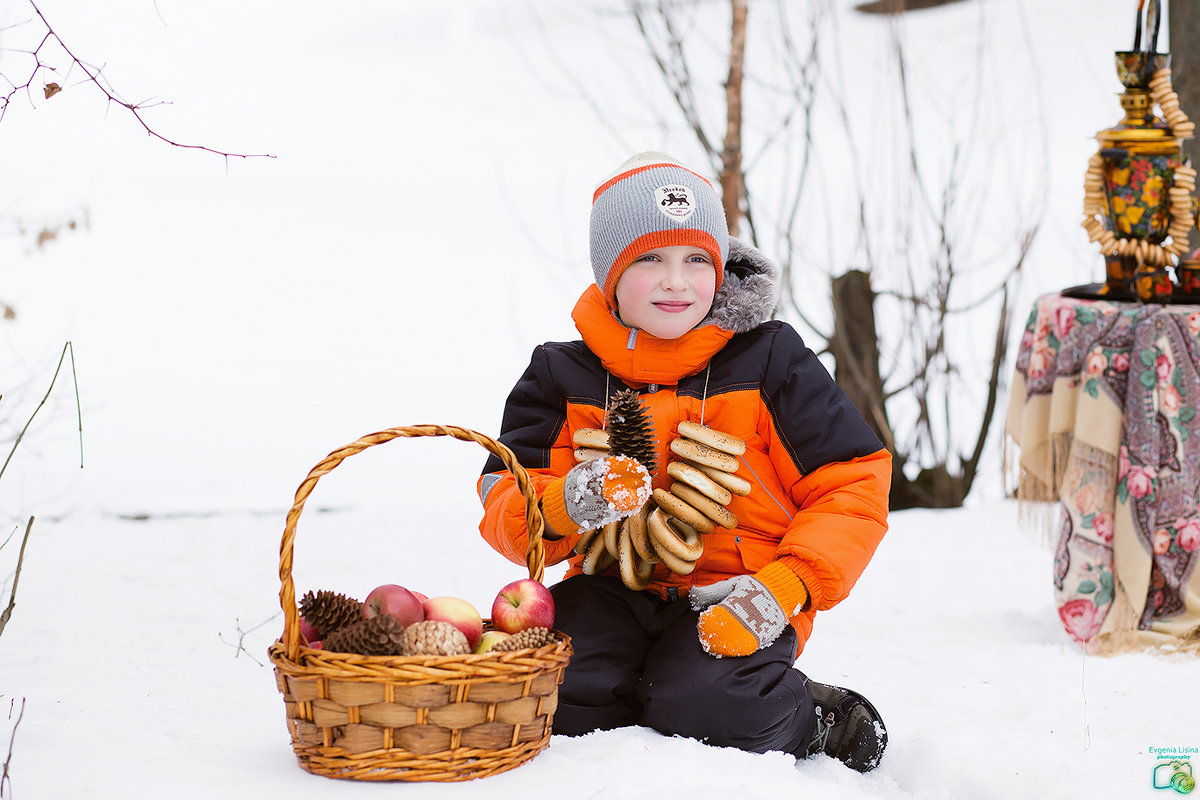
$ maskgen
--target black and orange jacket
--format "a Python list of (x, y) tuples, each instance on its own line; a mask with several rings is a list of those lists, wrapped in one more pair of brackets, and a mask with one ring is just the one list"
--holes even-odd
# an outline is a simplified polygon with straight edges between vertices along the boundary
[[(740, 520), (736, 529), (719, 528), (704, 536), (704, 551), (692, 574), (680, 577), (658, 564), (650, 590), (666, 598), (685, 597), (689, 587), (758, 571), (775, 560), (787, 565), (804, 583), (811, 597), (808, 606), (791, 620), (803, 649), (816, 611), (832, 607), (847, 596), (886, 532), (891, 457), (794, 328), (780, 321), (767, 321), (778, 293), (778, 269), (750, 246), (732, 239), (725, 275), (708, 320), (676, 340), (662, 340), (623, 325), (594, 285), (584, 292), (572, 314), (583, 341), (544, 344), (535, 350), (529, 366), (508, 397), (499, 439), (511, 448), (539, 491), (575, 465), (572, 432), (583, 427), (602, 428), (607, 397), (624, 388), (637, 389), (655, 425), (661, 465), (668, 462), (668, 447), (681, 420), (695, 420), (748, 442), (737, 473), (754, 485), (747, 497), (734, 497), (728, 507)], [(527, 543), (525, 501), (502, 462), (492, 456), (478, 484), (485, 511), (480, 527), (483, 538), (508, 559), (524, 565)], [(577, 536), (544, 542), (547, 565), (571, 558), (568, 576), (579, 573), (581, 557), (572, 552)], [(654, 485), (666, 488), (671, 480), (661, 468)]]

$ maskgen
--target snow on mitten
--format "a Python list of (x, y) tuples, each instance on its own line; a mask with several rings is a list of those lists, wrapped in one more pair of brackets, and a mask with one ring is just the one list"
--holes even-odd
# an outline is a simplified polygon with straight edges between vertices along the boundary
[(695, 586), (688, 592), (693, 610), (702, 611), (697, 625), (699, 640), (704, 650), (714, 656), (746, 656), (773, 643), (788, 625), (789, 619), (800, 612), (809, 596), (804, 584), (794, 572), (781, 563), (773, 562), (754, 575), (741, 575), (706, 586)]
[(652, 497), (651, 477), (645, 468), (635, 459), (625, 456), (610, 456), (585, 462), (574, 467), (562, 478), (549, 483), (542, 497), (542, 507), (546, 521), (554, 532), (564, 536), (598, 528), (629, 516), (638, 511)]

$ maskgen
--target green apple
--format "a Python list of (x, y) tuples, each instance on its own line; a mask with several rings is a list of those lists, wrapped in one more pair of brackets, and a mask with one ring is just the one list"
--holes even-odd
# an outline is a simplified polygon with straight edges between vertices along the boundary
[(505, 639), (509, 638), (512, 634), (497, 630), (488, 630), (483, 633), (480, 641), (473, 652), (476, 653), (483, 653), (492, 650), (497, 644)]

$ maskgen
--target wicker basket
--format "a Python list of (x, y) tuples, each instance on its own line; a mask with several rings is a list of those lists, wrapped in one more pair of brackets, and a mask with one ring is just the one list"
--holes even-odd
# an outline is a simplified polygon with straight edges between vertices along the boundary
[(313, 774), (358, 780), (461, 781), (495, 774), (519, 766), (548, 746), (560, 683), (571, 654), (570, 638), (560, 634), (557, 642), (538, 648), (456, 656), (367, 656), (307, 648), (300, 643), (298, 610), (292, 574), (293, 545), (297, 520), (317, 480), (347, 458), (365, 449), (401, 437), (447, 436), (480, 444), (500, 458), (512, 472), (524, 496), (529, 534), (527, 565), (532, 579), (543, 580), (543, 522), (529, 478), (508, 448), (487, 436), (458, 427), (428, 425), (394, 428), (370, 434), (330, 454), (310, 472), (297, 491), (295, 504), (288, 514), (280, 551), (281, 604), (284, 614), (283, 636), (269, 649), (279, 691), (283, 694), (288, 728), (299, 764)]

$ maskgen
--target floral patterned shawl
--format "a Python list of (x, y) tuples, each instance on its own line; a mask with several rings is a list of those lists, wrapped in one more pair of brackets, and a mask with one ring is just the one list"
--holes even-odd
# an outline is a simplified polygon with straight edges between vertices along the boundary
[(1091, 653), (1112, 653), (1151, 646), (1189, 649), (1200, 646), (1200, 470), (1200, 422), (1195, 411), (1200, 398), (1200, 306), (1145, 305), (1073, 299), (1054, 294), (1039, 297), (1025, 327), (1011, 391), (1006, 433), (1019, 451), (1017, 497), (1023, 501), (1060, 503), (1060, 525), (1055, 552), (1053, 580), (1060, 618), (1067, 632)]

